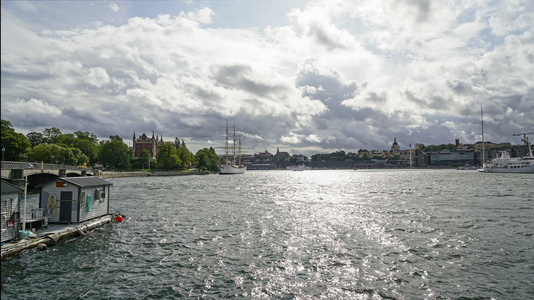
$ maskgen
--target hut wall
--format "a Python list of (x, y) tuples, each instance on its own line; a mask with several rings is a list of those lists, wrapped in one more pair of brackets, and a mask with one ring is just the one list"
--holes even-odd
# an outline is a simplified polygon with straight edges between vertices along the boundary
[[(109, 186), (98, 186), (96, 187), (91, 187), (83, 188), (80, 194), (79, 200), (80, 214), (80, 222), (88, 220), (105, 215), (109, 213), (108, 207), (109, 199), (109, 194), (110, 190)], [(90, 201), (88, 200), (90, 195)]]
[(1, 242), (10, 241), (18, 236), (18, 231), (20, 220), (17, 215), (16, 217), (14, 212), (18, 211), (19, 199), (19, 194), (7, 194), (1, 196)]
[(54, 181), (46, 184), (41, 191), (40, 204), (40, 208), (44, 208), (44, 215), (48, 217), (48, 223), (78, 223), (78, 193), (79, 187), (68, 183), (67, 186), (59, 186), (55, 184), (62, 181)]

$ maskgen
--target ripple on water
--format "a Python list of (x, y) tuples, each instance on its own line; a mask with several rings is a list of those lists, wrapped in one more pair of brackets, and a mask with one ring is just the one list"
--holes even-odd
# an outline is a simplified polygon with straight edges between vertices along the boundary
[(204, 298), (397, 299), (497, 298), (527, 299), (534, 286), (529, 279), (534, 277), (532, 242), (534, 228), (532, 199), (534, 194), (528, 184), (531, 177), (511, 177), (445, 170), (384, 170), (374, 171), (249, 172), (243, 176), (192, 176), (157, 178), (113, 178), (112, 209), (126, 215), (125, 221), (100, 228), (73, 242), (61, 243), (44, 252), (32, 252), (2, 262), (2, 298), (16, 298), (93, 299), (122, 299), (140, 295), (148, 299)]

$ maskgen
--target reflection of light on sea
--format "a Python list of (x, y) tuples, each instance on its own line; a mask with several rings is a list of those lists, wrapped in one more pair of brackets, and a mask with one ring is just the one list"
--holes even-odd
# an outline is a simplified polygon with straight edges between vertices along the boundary
[[(361, 293), (350, 292), (346, 289), (346, 282), (354, 282), (354, 289), (357, 290), (359, 279), (370, 281), (381, 280), (395, 281), (394, 271), (381, 262), (381, 256), (390, 253), (407, 253), (409, 248), (399, 239), (386, 231), (389, 216), (382, 211), (375, 211), (379, 206), (376, 202), (390, 201), (392, 196), (380, 194), (384, 182), (371, 182), (367, 176), (354, 173), (349, 176), (345, 173), (333, 172), (281, 172), (276, 176), (274, 185), (281, 186), (280, 182), (287, 181), (283, 188), (271, 190), (269, 197), (279, 209), (269, 212), (262, 218), (267, 219), (273, 228), (263, 228), (261, 236), (266, 237), (275, 233), (280, 240), (272, 248), (285, 259), (271, 264), (269, 268), (256, 269), (255, 276), (271, 284), (257, 286), (251, 293), (256, 297), (281, 294), (286, 292), (309, 288), (318, 285), (324, 285), (325, 280), (330, 283), (324, 296), (329, 297), (351, 296), (355, 298), (362, 297)], [(369, 254), (364, 258), (353, 255), (356, 252), (361, 252), (363, 247)], [(341, 282), (345, 284), (344, 288), (336, 286)]]

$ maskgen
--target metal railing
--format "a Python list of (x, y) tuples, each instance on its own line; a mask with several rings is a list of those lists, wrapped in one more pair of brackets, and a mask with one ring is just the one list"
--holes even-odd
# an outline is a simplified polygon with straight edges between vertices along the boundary
[(28, 164), (31, 164), (33, 167), (33, 169), (44, 170), (58, 170), (62, 169), (71, 170), (77, 170), (79, 171), (84, 170), (88, 170), (88, 168), (84, 167), (67, 165), (63, 164), (38, 163), (33, 162), (33, 163), (26, 162), (8, 161), (1, 161), (1, 170), (14, 169), (25, 169)]

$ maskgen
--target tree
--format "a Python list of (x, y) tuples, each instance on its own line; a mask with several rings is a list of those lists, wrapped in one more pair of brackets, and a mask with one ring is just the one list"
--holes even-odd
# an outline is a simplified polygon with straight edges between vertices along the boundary
[[(61, 155), (61, 151), (65, 148), (54, 144), (43, 143), (36, 146), (31, 149), (28, 154), (28, 158), (32, 161), (51, 163), (54, 162), (58, 163), (62, 163), (63, 159)], [(52, 156), (55, 158), (52, 160)]]
[(117, 136), (110, 136), (110, 140), (102, 143), (99, 157), (103, 165), (108, 168), (129, 169), (130, 167), (130, 163), (131, 151), (121, 138)]
[(181, 163), (180, 162), (179, 168), (180, 170), (184, 170), (188, 168), (188, 167), (191, 163), (191, 153), (187, 148), (183, 140), (181, 145), (177, 150), (177, 155)]
[(44, 142), (44, 137), (42, 133), (35, 132), (31, 132), (26, 135), (27, 140), (30, 142), (30, 143), (32, 147), (34, 147)]
[(174, 169), (179, 169), (181, 162), (177, 154), (177, 150), (175, 149), (173, 144), (166, 142), (159, 145), (156, 160), (156, 166), (161, 169), (171, 170)]
[(85, 140), (92, 142), (93, 144), (97, 144), (98, 142), (98, 140), (95, 134), (93, 133), (77, 131), (73, 133), (78, 139)]
[(21, 160), (22, 156), (31, 146), (31, 145), (23, 134), (17, 133), (14, 129), (10, 121), (5, 120), (1, 120), (1, 144), (3, 149), (3, 159), (7, 160), (16, 161)]
[(96, 143), (89, 140), (77, 138), (74, 142), (74, 147), (80, 150), (88, 159), (87, 163), (92, 166), (97, 162), (98, 156), (98, 147)]
[(69, 148), (74, 147), (75, 143), (75, 142), (77, 139), (75, 135), (71, 133), (66, 133), (68, 134), (61, 134), (57, 139), (56, 145), (57, 144), (58, 144), (64, 147)]
[(54, 127), (50, 128), (46, 128), (43, 132), (43, 134), (44, 142), (52, 144), (58, 143), (59, 141), (59, 139), (62, 134), (60, 130), (61, 129), (55, 128), (57, 127)]
[(178, 150), (179, 149), (181, 145), (180, 140), (178, 137), (175, 137), (175, 139), (173, 145), (176, 150)]
[(8, 130), (4, 131), (2, 129), (1, 140), (1, 144), (3, 149), (5, 149), (3, 154), (5, 160), (10, 161), (17, 161), (21, 160), (22, 156), (26, 153), (28, 149), (31, 149), (31, 145), (23, 134)]
[(2, 118), (1, 123), (1, 132), (2, 136), (3, 136), (5, 132), (10, 131), (14, 132), (15, 131), (10, 121), (4, 120)]
[(217, 171), (219, 170), (218, 165), (218, 157), (215, 151), (212, 147), (209, 148), (205, 148), (198, 150), (196, 154), (194, 159), (196, 166), (199, 171), (206, 170), (213, 171)]

